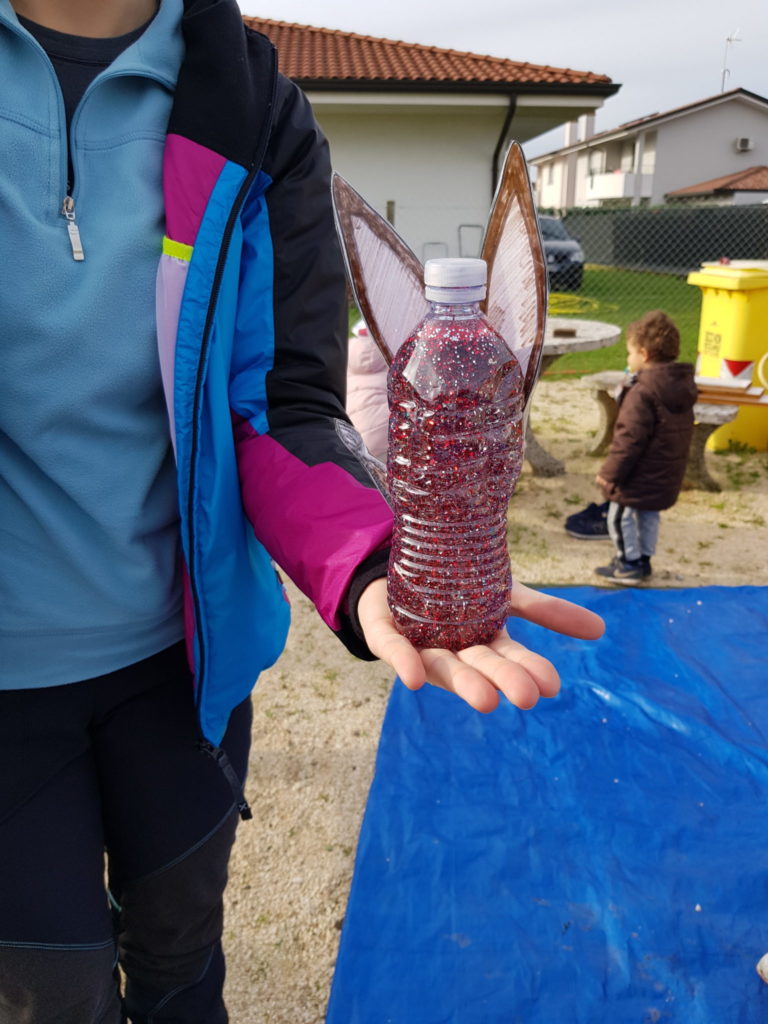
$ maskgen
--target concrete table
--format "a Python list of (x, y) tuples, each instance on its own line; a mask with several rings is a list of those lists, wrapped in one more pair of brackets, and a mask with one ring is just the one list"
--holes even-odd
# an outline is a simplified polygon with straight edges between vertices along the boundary
[(694, 405), (694, 426), (683, 487), (700, 489), (718, 493), (722, 488), (709, 472), (705, 460), (706, 444), (711, 434), (720, 426), (735, 419), (739, 410), (738, 406), (712, 404), (700, 402)]
[(605, 455), (609, 450), (617, 414), (617, 395), (626, 376), (625, 371), (615, 370), (606, 370), (580, 378), (579, 385), (588, 388), (592, 391), (600, 411), (600, 422), (596, 441), (589, 454), (593, 456)]
[[(588, 351), (610, 346), (617, 341), (621, 333), (621, 328), (616, 325), (598, 321), (564, 318), (547, 319), (542, 356), (541, 375), (561, 356), (573, 352)], [(530, 418), (526, 432), (526, 457), (535, 475), (549, 477), (565, 474), (565, 465), (544, 449), (537, 440), (531, 427)]]

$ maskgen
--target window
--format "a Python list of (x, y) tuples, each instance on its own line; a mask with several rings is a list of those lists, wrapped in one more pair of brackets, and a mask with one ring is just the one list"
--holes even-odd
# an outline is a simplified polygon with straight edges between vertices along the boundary
[(605, 168), (605, 159), (606, 155), (604, 150), (598, 149), (589, 150), (588, 161), (588, 174), (593, 175), (603, 173)]
[(626, 173), (634, 170), (635, 162), (635, 145), (634, 141), (624, 141), (621, 148), (620, 163), (620, 167), (621, 171)]

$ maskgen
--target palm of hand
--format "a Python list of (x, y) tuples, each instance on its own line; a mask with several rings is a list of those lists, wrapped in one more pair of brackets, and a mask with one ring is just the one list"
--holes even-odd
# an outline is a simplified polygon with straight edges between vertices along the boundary
[[(487, 713), (498, 707), (500, 695), (504, 695), (512, 704), (522, 709), (532, 708), (540, 697), (553, 697), (559, 692), (560, 680), (556, 669), (549, 661), (511, 638), (503, 629), (489, 645), (471, 647), (456, 653), (440, 649), (417, 649), (397, 631), (387, 604), (385, 578), (373, 581), (363, 592), (358, 605), (358, 617), (371, 652), (391, 666), (408, 689), (417, 690), (427, 682), (454, 693), (476, 710)], [(510, 596), (510, 614), (538, 624), (559, 633), (581, 639), (597, 639), (604, 633), (604, 622), (598, 615), (576, 604), (539, 593), (515, 581)]]

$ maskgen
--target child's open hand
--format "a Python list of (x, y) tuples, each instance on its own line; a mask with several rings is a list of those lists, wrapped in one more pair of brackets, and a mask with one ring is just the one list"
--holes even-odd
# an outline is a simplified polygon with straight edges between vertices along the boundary
[[(416, 690), (428, 682), (454, 693), (478, 711), (491, 712), (498, 706), (500, 693), (520, 709), (528, 709), (534, 706), (540, 697), (553, 697), (559, 692), (560, 680), (557, 671), (549, 661), (510, 638), (503, 629), (488, 646), (474, 646), (456, 653), (440, 649), (418, 650), (396, 630), (387, 602), (386, 578), (373, 581), (364, 591), (358, 603), (358, 616), (371, 652), (389, 664), (408, 688)], [(577, 604), (537, 592), (515, 581), (511, 593), (511, 615), (525, 619), (559, 633), (581, 639), (597, 639), (603, 634), (605, 625), (601, 617)]]

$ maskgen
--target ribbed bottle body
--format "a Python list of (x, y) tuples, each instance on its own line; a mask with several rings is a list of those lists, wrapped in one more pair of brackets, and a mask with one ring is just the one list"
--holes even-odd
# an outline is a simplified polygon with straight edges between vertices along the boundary
[(389, 604), (399, 631), (419, 647), (440, 647), (455, 650), (489, 641), (505, 623), (511, 579), (506, 537), (507, 507), (523, 462), (522, 375), (516, 359), (474, 304), (462, 306), (436, 305), (399, 351), (390, 369), (388, 383), (389, 413), (388, 486), (395, 513), (395, 525), (388, 577)]

